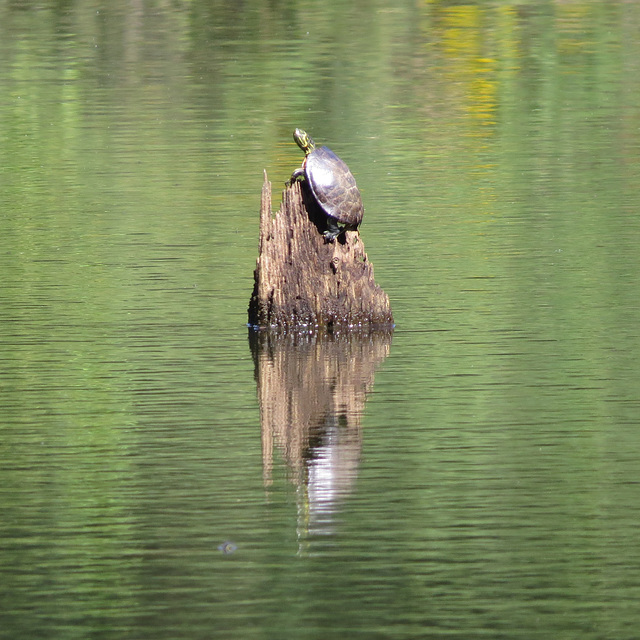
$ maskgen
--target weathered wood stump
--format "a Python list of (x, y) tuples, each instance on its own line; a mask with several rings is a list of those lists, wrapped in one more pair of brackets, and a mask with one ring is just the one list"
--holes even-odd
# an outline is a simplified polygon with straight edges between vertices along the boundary
[(373, 266), (369, 261), (358, 231), (345, 231), (333, 242), (327, 242), (321, 233), (326, 227), (326, 217), (306, 188), (297, 183), (285, 188), (280, 210), (273, 217), (271, 210), (271, 185), (265, 172), (261, 203), (259, 253), (254, 274), (254, 288), (249, 307), (249, 324), (260, 328), (275, 327), (288, 330), (315, 329), (339, 330), (357, 328), (372, 329), (393, 327), (393, 318), (388, 296), (374, 281)]

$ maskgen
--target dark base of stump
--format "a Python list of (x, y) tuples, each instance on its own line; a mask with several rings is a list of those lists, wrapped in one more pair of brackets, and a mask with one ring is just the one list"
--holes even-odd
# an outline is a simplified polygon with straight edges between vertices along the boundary
[(393, 318), (388, 296), (374, 281), (373, 268), (365, 252), (364, 245), (357, 231), (345, 231), (333, 242), (327, 242), (322, 234), (326, 227), (325, 218), (310, 194), (298, 182), (285, 189), (281, 207), (274, 218), (271, 213), (271, 185), (265, 173), (265, 180), (262, 191), (259, 255), (254, 275), (254, 288), (249, 307), (249, 325), (258, 328), (277, 328), (291, 330), (317, 329), (336, 330), (359, 328), (393, 328)]

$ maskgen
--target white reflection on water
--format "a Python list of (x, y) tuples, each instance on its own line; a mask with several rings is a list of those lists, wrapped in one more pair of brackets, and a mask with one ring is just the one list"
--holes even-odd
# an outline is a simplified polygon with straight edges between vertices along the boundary
[(334, 533), (335, 517), (340, 509), (340, 502), (353, 491), (358, 472), (361, 447), (360, 430), (348, 430), (346, 417), (341, 416), (341, 421), (336, 414), (331, 414), (325, 424), (321, 436), (321, 441), (310, 450), (311, 455), (306, 464), (306, 482), (299, 487), (300, 504), (298, 537), (305, 538), (317, 535), (330, 535)]

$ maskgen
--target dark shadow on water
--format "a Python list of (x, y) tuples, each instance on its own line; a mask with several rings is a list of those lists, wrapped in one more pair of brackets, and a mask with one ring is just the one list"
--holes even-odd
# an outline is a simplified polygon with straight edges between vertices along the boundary
[(337, 334), (280, 334), (272, 332), (249, 330), (249, 340), (254, 360), (261, 419), (263, 470), (265, 487), (271, 486), (275, 451), (280, 453), (298, 490), (298, 535), (304, 539), (314, 535), (329, 535), (333, 532), (335, 516), (344, 497), (352, 493), (358, 471), (362, 441), (361, 420), (367, 397), (373, 386), (375, 371), (390, 352), (392, 330), (373, 332), (349, 332)]

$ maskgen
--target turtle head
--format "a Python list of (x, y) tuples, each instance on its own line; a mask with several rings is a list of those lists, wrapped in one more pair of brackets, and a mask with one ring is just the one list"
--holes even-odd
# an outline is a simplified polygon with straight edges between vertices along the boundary
[(315, 144), (313, 140), (307, 133), (307, 132), (299, 128), (296, 128), (293, 134), (293, 138), (298, 145), (305, 153), (307, 155), (313, 151), (315, 147)]

